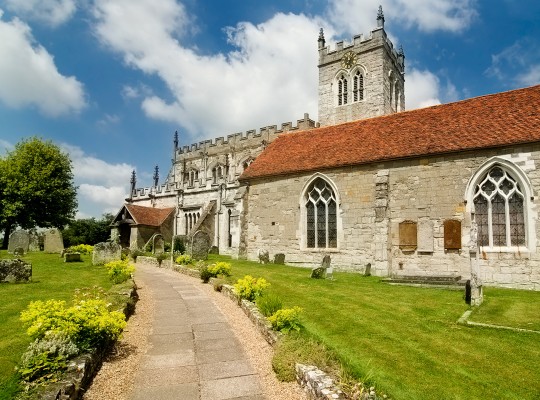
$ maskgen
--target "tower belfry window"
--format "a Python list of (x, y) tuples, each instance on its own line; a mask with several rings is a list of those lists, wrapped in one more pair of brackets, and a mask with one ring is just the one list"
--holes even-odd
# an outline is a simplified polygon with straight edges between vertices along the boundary
[(347, 83), (347, 78), (343, 75), (342, 74), (338, 80), (338, 105), (348, 104), (347, 97), (347, 90), (348, 92)]
[(353, 101), (355, 102), (364, 100), (364, 78), (361, 72), (357, 71), (353, 79)]

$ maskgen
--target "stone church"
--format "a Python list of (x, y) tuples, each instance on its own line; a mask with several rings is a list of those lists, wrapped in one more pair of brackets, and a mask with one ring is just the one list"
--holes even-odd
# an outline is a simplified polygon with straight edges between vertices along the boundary
[[(221, 254), (254, 260), (261, 249), (284, 254), (288, 265), (311, 266), (319, 264), (324, 255), (329, 254), (336, 269), (363, 272), (368, 268), (378, 276), (414, 275), (470, 277), (473, 269), (484, 284), (540, 290), (540, 257), (537, 239), (540, 235), (538, 216), (540, 171), (536, 166), (540, 161), (540, 85), (411, 111), (405, 111), (403, 49), (396, 50), (385, 32), (383, 13), (379, 10), (376, 27), (368, 37), (357, 35), (349, 45), (339, 41), (332, 50), (327, 46), (322, 29), (318, 39), (319, 65), (319, 123), (312, 121), (307, 114), (294, 125), (289, 123), (231, 135), (180, 147), (175, 135), (172, 167), (164, 184), (159, 186), (157, 173), (152, 187), (138, 189), (133, 175), (131, 194), (113, 222), (113, 232), (125, 246), (141, 247), (157, 233), (169, 241), (175, 234), (190, 238), (198, 230), (207, 231)], [(155, 222), (155, 226), (143, 225), (130, 215), (130, 209), (145, 216), (142, 220)]]

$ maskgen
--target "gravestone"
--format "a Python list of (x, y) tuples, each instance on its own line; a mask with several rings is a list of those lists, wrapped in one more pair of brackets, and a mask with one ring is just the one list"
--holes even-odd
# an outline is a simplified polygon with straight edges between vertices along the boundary
[(274, 264), (278, 264), (281, 265), (285, 264), (285, 254), (281, 253), (276, 253), (274, 257)]
[(121, 254), (122, 248), (119, 243), (111, 242), (102, 242), (94, 245), (94, 249), (92, 253), (92, 265), (100, 265), (105, 264), (111, 261), (121, 260)]
[(162, 254), (164, 251), (164, 241), (162, 236), (160, 235), (156, 235), (153, 239), (153, 253), (156, 254)]
[(26, 253), (29, 251), (30, 237), (29, 233), (24, 230), (15, 230), (9, 237), (8, 252), (13, 253), (15, 249), (22, 248), (24, 253)]
[(82, 261), (81, 259), (81, 255), (79, 252), (75, 252), (73, 253), (65, 253), (64, 256), (64, 262), (78, 262)]
[(56, 253), (61, 254), (64, 249), (61, 231), (57, 228), (53, 228), (48, 230), (45, 234), (44, 239), (44, 251), (47, 253)]
[(263, 249), (259, 249), (258, 252), (258, 257), (259, 263), (265, 264), (269, 263), (269, 254), (268, 250)]
[(27, 282), (31, 280), (32, 272), (32, 265), (21, 260), (14, 259), (12, 260), (0, 260), (0, 282)]
[(366, 266), (364, 274), (364, 276), (371, 276), (371, 263), (368, 263)]
[(313, 268), (311, 274), (311, 278), (322, 279), (326, 278), (331, 279), (333, 278), (333, 269), (331, 266), (331, 259), (330, 255), (325, 255), (321, 263), (321, 265), (322, 266)]
[(35, 252), (40, 251), (43, 249), (42, 242), (40, 247), (40, 243), (40, 237), (41, 236), (36, 233), (30, 233), (29, 238), (29, 251), (31, 252)]
[(13, 255), (16, 257), (24, 256), (25, 252), (23, 248), (22, 247), (18, 247), (13, 251)]
[(206, 260), (208, 257), (208, 255), (211, 245), (210, 237), (206, 232), (202, 231), (197, 231), (193, 236), (191, 243), (191, 257), (196, 260)]

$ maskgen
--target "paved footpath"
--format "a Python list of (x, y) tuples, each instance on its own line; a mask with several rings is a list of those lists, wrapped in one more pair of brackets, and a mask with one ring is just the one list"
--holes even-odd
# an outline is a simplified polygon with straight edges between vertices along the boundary
[(150, 346), (146, 354), (142, 356), (141, 363), (136, 377), (132, 400), (222, 400), (226, 399), (247, 400), (265, 400), (258, 377), (249, 363), (246, 356), (224, 316), (209, 297), (199, 288), (200, 282), (173, 271), (137, 265), (136, 280), (140, 286), (145, 286), (153, 292), (155, 311), (148, 342)]

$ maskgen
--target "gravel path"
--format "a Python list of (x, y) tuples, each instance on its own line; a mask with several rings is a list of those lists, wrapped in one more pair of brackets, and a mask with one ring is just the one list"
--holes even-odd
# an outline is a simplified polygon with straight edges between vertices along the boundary
[[(145, 354), (148, 347), (147, 339), (150, 332), (154, 307), (152, 292), (144, 287), (138, 287), (139, 298), (135, 313), (129, 320), (122, 339), (117, 344), (115, 353), (108, 357), (83, 399), (88, 400), (128, 400), (133, 390), (134, 380), (137, 371), (141, 356)], [(211, 285), (200, 283), (199, 279), (185, 276), (205, 291), (223, 313), (234, 330), (237, 338), (243, 346), (251, 364), (259, 376), (266, 396), (269, 400), (304, 400), (308, 398), (296, 383), (284, 383), (277, 380), (271, 366), (271, 361), (273, 352), (272, 348), (255, 328), (252, 323), (238, 306), (231, 300), (220, 293), (214, 291)]]

